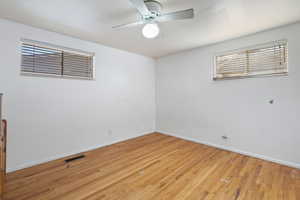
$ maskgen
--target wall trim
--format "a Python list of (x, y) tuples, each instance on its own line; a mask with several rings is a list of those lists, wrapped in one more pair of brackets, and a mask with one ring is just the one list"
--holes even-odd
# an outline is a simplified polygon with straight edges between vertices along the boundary
[(294, 168), (299, 169), (300, 169), (300, 163), (295, 163), (293, 162), (280, 160), (278, 159), (263, 155), (250, 152), (243, 151), (238, 149), (227, 147), (223, 145), (211, 143), (206, 141), (202, 141), (189, 137), (183, 136), (165, 131), (160, 130), (156, 130), (157, 133), (159, 133), (175, 137), (190, 141), (202, 144), (220, 149), (229, 151), (240, 154), (256, 158), (279, 164)]
[(150, 134), (156, 132), (154, 131), (147, 131), (149, 132), (145, 132), (138, 134), (136, 134), (130, 137), (126, 137), (122, 139), (116, 139), (109, 142), (97, 145), (87, 148), (76, 151), (68, 152), (69, 153), (64, 153), (40, 160), (32, 161), (25, 163), (19, 165), (15, 167), (7, 168), (6, 173), (10, 173), (27, 168), (29, 168), (38, 165), (53, 161), (74, 155), (94, 150), (117, 143), (132, 139), (142, 136)]

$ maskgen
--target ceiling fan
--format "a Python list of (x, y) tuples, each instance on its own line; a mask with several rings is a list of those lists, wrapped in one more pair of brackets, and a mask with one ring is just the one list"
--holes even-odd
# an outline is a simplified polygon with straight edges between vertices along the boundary
[(161, 3), (155, 0), (129, 0), (138, 11), (141, 16), (141, 20), (136, 22), (114, 26), (113, 25), (113, 29), (127, 28), (140, 25), (144, 25), (143, 29), (143, 33), (144, 37), (150, 39), (154, 38), (158, 36), (160, 31), (158, 24), (160, 22), (166, 22), (175, 20), (179, 20), (190, 19), (194, 18), (194, 9), (189, 9), (175, 12), (167, 13), (163, 13), (161, 12), (163, 7)]

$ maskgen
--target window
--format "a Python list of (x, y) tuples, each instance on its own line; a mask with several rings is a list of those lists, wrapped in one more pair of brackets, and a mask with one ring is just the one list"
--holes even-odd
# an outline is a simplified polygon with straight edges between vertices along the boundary
[(34, 75), (42, 75), (62, 77), (70, 77), (84, 79), (94, 79), (94, 56), (92, 53), (82, 52), (81, 51), (58, 47), (44, 43), (27, 40), (22, 40), (21, 55), (22, 55), (21, 66), (21, 73), (27, 75), (25, 74)]
[(214, 80), (232, 78), (239, 78), (256, 76), (261, 75), (286, 75), (288, 72), (288, 48), (286, 40), (281, 40), (266, 44), (257, 46), (253, 48), (249, 48), (232, 52), (225, 54), (216, 56), (215, 61), (215, 65)]

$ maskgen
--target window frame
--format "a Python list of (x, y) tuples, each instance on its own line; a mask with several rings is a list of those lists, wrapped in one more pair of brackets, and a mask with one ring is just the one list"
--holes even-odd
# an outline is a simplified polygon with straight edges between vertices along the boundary
[[(213, 57), (214, 61), (213, 62), (213, 73), (212, 80), (216, 81), (229, 80), (236, 79), (255, 78), (264, 77), (283, 76), (288, 76), (289, 72), (289, 52), (288, 54), (289, 48), (289, 44), (287, 39), (280, 39), (282, 40), (277, 40), (260, 44), (250, 46), (233, 50), (230, 50), (219, 53), (216, 53)], [(286, 72), (272, 73), (271, 73), (251, 74), (238, 76), (218, 78), (217, 67), (218, 67), (217, 58), (221, 56), (229, 56), (227, 55), (242, 53), (248, 51), (252, 51), (270, 47), (275, 45), (279, 45), (284, 43), (287, 49), (286, 62)]]
[[(66, 79), (91, 80), (95, 80), (95, 53), (91, 52), (84, 51), (67, 47), (65, 47), (53, 44), (46, 42), (44, 42), (22, 38), (21, 37), (19, 44), (20, 60), (20, 64), (21, 68), (20, 71), (20, 75), (24, 76), (41, 77), (57, 78)], [(90, 56), (92, 59), (92, 77), (71, 76), (65, 75), (59, 75), (43, 73), (33, 72), (26, 72), (22, 71), (22, 48), (23, 44), (35, 45), (38, 46), (42, 48), (46, 48), (55, 50), (74, 54), (84, 56)]]

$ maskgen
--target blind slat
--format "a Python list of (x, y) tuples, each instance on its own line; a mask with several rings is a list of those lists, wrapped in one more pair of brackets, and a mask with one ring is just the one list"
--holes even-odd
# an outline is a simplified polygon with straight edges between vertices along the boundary
[(256, 75), (269, 75), (276, 74), (280, 73), (285, 74), (288, 72), (287, 65), (288, 52), (287, 45), (287, 41), (280, 41), (276, 43), (271, 43), (263, 47), (245, 50), (242, 51), (216, 57), (216, 62), (214, 79), (220, 79), (230, 77), (244, 77)]
[(82, 55), (78, 54), (65, 52), (64, 50), (59, 50), (51, 48), (46, 46), (23, 43), (21, 49), (21, 53), (22, 57), (21, 62), (21, 72), (37, 74), (54, 75), (68, 76), (69, 77), (71, 76), (83, 78), (89, 78), (89, 79), (93, 78), (93, 56)]

